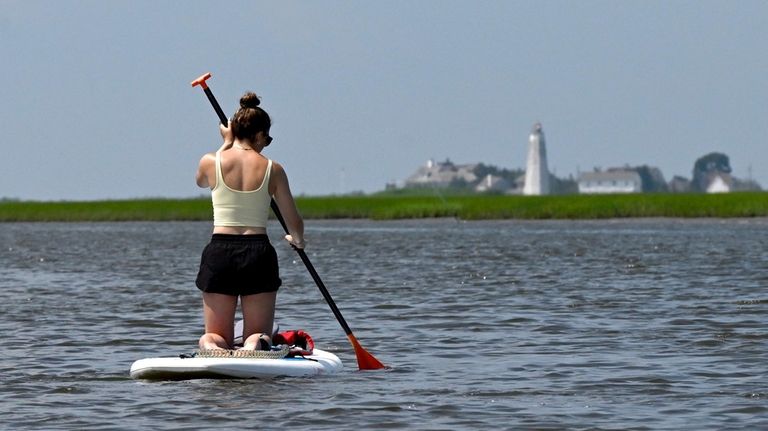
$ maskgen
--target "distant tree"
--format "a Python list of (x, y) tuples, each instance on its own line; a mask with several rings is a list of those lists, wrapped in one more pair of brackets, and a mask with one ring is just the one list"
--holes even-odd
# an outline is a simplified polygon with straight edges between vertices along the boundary
[(449, 184), (449, 189), (454, 189), (458, 191), (462, 190), (467, 191), (472, 190), (473, 184), (470, 183), (463, 178), (453, 178)]
[(692, 190), (702, 192), (706, 191), (709, 181), (710, 176), (717, 173), (730, 174), (731, 170), (728, 156), (722, 153), (713, 152), (703, 156), (696, 160), (693, 170), (693, 178), (691, 184)]
[(549, 181), (550, 187), (550, 192), (557, 195), (570, 194), (578, 194), (578, 183), (572, 176), (568, 178), (561, 179), (550, 173)]
[(668, 187), (659, 168), (650, 167), (646, 165), (644, 165), (633, 168), (641, 178), (643, 192), (664, 192), (668, 191)]
[(488, 175), (493, 175), (504, 179), (512, 185), (518, 177), (525, 174), (524, 169), (514, 169), (510, 170), (505, 168), (501, 169), (492, 165), (487, 165), (480, 163), (474, 168), (473, 172), (480, 181)]
[(689, 192), (691, 187), (691, 182), (686, 178), (679, 176), (674, 176), (668, 185), (668, 191), (676, 193)]

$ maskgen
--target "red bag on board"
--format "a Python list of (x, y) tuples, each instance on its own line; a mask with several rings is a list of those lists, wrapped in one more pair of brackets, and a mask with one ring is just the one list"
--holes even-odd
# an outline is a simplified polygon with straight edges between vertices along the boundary
[(291, 346), (290, 355), (311, 355), (314, 348), (314, 341), (308, 333), (302, 330), (291, 330), (278, 333), (273, 339), (273, 345), (285, 344)]

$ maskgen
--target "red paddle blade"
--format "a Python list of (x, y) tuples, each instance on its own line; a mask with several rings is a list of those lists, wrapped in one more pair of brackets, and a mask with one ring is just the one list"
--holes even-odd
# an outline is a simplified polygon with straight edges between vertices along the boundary
[(354, 348), (358, 364), (359, 370), (371, 370), (382, 369), (386, 367), (377, 359), (363, 348), (356, 339), (353, 334), (349, 333), (348, 337)]

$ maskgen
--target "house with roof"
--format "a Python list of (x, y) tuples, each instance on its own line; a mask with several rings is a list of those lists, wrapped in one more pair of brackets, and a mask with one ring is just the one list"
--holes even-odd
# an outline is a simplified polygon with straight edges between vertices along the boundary
[(640, 176), (636, 171), (630, 170), (620, 170), (598, 171), (580, 173), (578, 177), (578, 190), (580, 194), (620, 193), (638, 193), (642, 192), (642, 180)]
[(426, 164), (419, 167), (415, 172), (402, 182), (402, 185), (388, 184), (388, 189), (405, 188), (452, 188), (457, 190), (472, 191), (480, 193), (489, 193), (521, 194), (523, 189), (525, 174), (520, 175), (516, 171), (500, 170), (482, 163), (462, 164), (455, 164), (449, 160), (438, 162), (429, 159)]
[(449, 187), (454, 184), (459, 183), (472, 184), (479, 181), (474, 171), (478, 164), (473, 164), (457, 165), (449, 160), (442, 162), (436, 162), (430, 159), (426, 164), (420, 167), (409, 177), (405, 181), (404, 186), (407, 188), (430, 187)]

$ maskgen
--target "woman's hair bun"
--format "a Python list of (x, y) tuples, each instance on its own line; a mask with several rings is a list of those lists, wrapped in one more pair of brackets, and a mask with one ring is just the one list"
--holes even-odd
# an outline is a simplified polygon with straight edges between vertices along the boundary
[(246, 92), (240, 99), (240, 105), (242, 109), (253, 108), (257, 108), (260, 104), (260, 99), (255, 93), (251, 92)]

